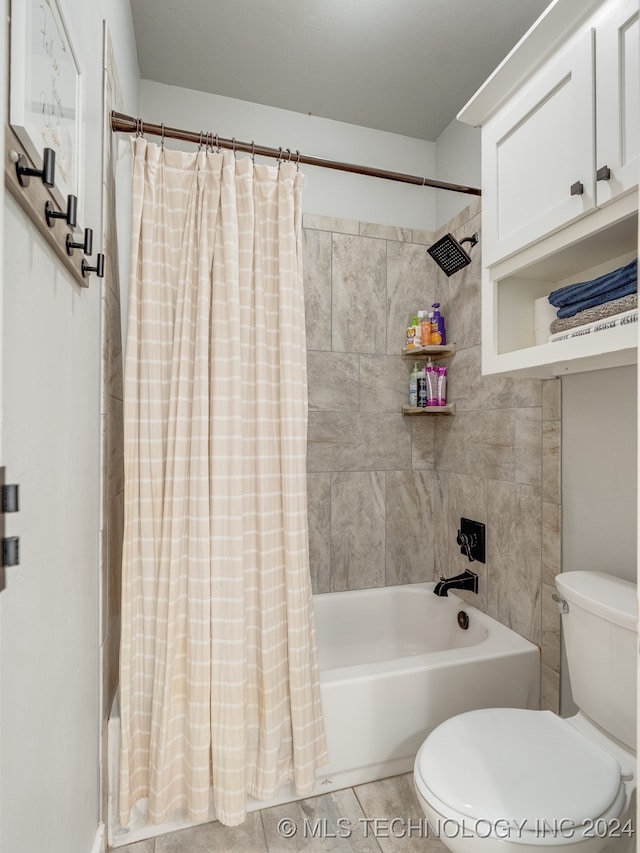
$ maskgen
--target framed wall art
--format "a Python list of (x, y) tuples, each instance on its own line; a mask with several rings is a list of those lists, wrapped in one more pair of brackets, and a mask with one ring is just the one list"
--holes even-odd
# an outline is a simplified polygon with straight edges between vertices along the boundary
[(61, 206), (65, 206), (67, 194), (73, 194), (79, 198), (82, 169), (82, 73), (70, 32), (58, 0), (11, 0), (11, 41), (9, 124), (37, 168), (41, 166), (43, 148), (48, 147), (55, 151), (56, 159), (54, 195)]

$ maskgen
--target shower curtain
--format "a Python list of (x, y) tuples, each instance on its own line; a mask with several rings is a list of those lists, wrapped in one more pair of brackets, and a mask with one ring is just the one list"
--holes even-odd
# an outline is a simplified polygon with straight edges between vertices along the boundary
[(125, 382), (125, 516), (120, 683), (121, 720), (120, 821), (126, 826), (134, 803), (147, 796), (147, 819), (163, 823), (180, 807), (193, 822), (207, 819), (211, 792), (218, 820), (230, 826), (244, 821), (247, 794), (261, 800), (272, 798), (283, 781), (293, 780), (300, 796), (312, 793), (317, 768), (327, 760), (321, 709), (309, 575), (306, 506), (306, 362), (301, 259), (301, 177), (294, 164), (254, 165), (250, 157), (237, 160), (232, 153), (176, 152), (138, 138), (133, 140), (131, 268)]

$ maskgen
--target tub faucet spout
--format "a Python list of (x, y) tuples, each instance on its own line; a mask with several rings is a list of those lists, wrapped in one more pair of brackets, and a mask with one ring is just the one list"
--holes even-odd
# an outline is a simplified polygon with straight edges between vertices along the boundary
[(448, 596), (448, 589), (458, 589), (469, 590), (477, 594), (478, 592), (478, 574), (465, 569), (465, 572), (453, 577), (446, 579), (442, 577), (433, 590), (436, 595), (441, 596)]

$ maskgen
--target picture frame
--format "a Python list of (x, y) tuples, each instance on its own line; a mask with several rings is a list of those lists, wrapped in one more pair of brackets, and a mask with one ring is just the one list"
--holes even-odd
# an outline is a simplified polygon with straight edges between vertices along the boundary
[(55, 182), (52, 192), (62, 210), (66, 207), (67, 195), (72, 194), (80, 199), (83, 158), (82, 110), (83, 76), (71, 33), (58, 0), (11, 0), (9, 124), (37, 168), (41, 168), (43, 148), (52, 148), (56, 155)]

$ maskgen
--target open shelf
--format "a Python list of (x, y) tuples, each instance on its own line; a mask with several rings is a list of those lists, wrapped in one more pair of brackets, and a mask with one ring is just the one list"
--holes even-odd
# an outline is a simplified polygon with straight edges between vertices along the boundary
[(403, 359), (422, 358), (430, 357), (434, 360), (445, 358), (454, 355), (456, 351), (455, 343), (443, 345), (404, 347), (402, 351)]
[(553, 342), (536, 342), (534, 302), (556, 289), (579, 281), (588, 281), (623, 266), (637, 256), (638, 219), (636, 210), (598, 230), (562, 246), (553, 246), (553, 240), (544, 241), (551, 250), (535, 257), (535, 248), (485, 270), (484, 294), (483, 373), (517, 373), (544, 378), (574, 372), (634, 363), (637, 358), (638, 324), (618, 327), (592, 334)]
[(403, 406), (402, 411), (403, 415), (454, 415), (456, 406), (454, 402), (443, 406), (435, 406), (419, 407)]

